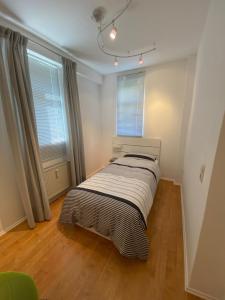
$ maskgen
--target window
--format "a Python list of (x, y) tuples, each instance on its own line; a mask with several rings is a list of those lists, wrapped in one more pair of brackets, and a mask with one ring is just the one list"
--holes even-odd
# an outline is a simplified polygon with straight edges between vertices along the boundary
[(28, 57), (31, 81), (33, 95), (34, 107), (38, 139), (40, 149), (41, 159), (44, 162), (59, 159), (65, 159), (66, 155), (66, 125), (64, 111), (64, 99), (62, 89), (62, 65), (40, 55), (28, 50)]
[(124, 76), (119, 76), (117, 83), (117, 135), (126, 136), (143, 136), (143, 113), (144, 91), (144, 73), (135, 73), (137, 74), (132, 74)]

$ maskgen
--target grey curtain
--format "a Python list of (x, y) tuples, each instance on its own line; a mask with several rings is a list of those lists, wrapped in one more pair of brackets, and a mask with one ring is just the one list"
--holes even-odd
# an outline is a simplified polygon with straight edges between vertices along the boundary
[(32, 93), (28, 65), (28, 61), (26, 49), (27, 43), (27, 39), (18, 33), (0, 26), (0, 87), (1, 99), (6, 121), (6, 125), (15, 161), (16, 173), (20, 195), (23, 202), (25, 212), (27, 217), (28, 224), (32, 229), (35, 225), (35, 221), (40, 221), (49, 220), (51, 216), (50, 210), (44, 183), (42, 169), (40, 161), (40, 156), (35, 123), (33, 105)]
[(70, 146), (69, 148), (70, 150), (71, 172), (72, 176), (72, 184), (74, 187), (79, 184), (86, 179), (84, 152), (82, 129), (80, 109), (78, 89), (77, 83), (76, 70), (76, 63), (69, 60), (63, 57), (64, 82), (64, 88), (66, 101), (68, 121)]

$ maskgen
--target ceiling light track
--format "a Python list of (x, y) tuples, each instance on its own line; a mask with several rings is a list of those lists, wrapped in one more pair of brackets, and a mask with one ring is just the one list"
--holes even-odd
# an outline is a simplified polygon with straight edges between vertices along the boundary
[(133, 0), (127, 0), (125, 6), (114, 16), (112, 20), (104, 24), (103, 21), (105, 17), (106, 11), (104, 7), (100, 7), (96, 8), (93, 12), (92, 18), (99, 24), (98, 26), (97, 43), (100, 50), (105, 54), (109, 56), (114, 57), (114, 65), (117, 66), (118, 64), (118, 58), (124, 59), (125, 58), (139, 57), (139, 64), (144, 64), (143, 55), (152, 52), (156, 50), (155, 42), (152, 47), (146, 50), (141, 51), (137, 51), (133, 53), (129, 50), (127, 54), (116, 53), (106, 48), (104, 43), (103, 40), (103, 32), (112, 25), (112, 29), (109, 35), (112, 41), (116, 39), (118, 31), (115, 22), (123, 15), (130, 5), (132, 1)]
[[(103, 14), (102, 19), (99, 23), (100, 23), (99, 30), (100, 33), (103, 33), (109, 26), (114, 25), (117, 20), (123, 15), (130, 5), (132, 1), (133, 0), (127, 0), (127, 2), (125, 6), (118, 12), (117, 13), (110, 22), (109, 22), (105, 24), (102, 23), (102, 20), (103, 20), (105, 16), (105, 12), (106, 12), (104, 8), (100, 8), (102, 9), (104, 9), (104, 16)], [(95, 9), (98, 10), (99, 8)]]

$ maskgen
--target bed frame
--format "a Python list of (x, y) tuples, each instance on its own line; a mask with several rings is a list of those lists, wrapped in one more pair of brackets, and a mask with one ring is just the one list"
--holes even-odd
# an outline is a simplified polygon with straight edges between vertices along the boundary
[(156, 138), (152, 138), (132, 137), (113, 137), (112, 140), (112, 151), (113, 157), (117, 158), (122, 156), (127, 153), (136, 153), (149, 154), (155, 156), (158, 161), (160, 162), (161, 147), (161, 140)]
[[(127, 153), (137, 153), (148, 154), (152, 155), (156, 157), (159, 163), (160, 163), (161, 143), (160, 139), (150, 138), (122, 137), (113, 137), (112, 140), (112, 149), (113, 157), (117, 158), (122, 156)], [(84, 229), (100, 236), (108, 240), (112, 240), (110, 238), (100, 234), (100, 233), (96, 232), (94, 228), (88, 228), (84, 227), (78, 223), (76, 223), (76, 225)]]

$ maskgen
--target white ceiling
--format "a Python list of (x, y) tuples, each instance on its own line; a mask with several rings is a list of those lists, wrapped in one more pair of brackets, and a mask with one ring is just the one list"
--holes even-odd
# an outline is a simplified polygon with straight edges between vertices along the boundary
[[(140, 50), (149, 48), (155, 40), (157, 49), (154, 53), (144, 56), (144, 66), (151, 65), (175, 59), (184, 57), (196, 52), (202, 33), (208, 10), (209, 0), (133, 0), (131, 6), (119, 20), (118, 27), (118, 38), (113, 42), (106, 36), (105, 40), (106, 46), (119, 52), (123, 52), (129, 50)], [(112, 63), (113, 59), (100, 52), (97, 45), (96, 38), (97, 30), (95, 24), (91, 18), (93, 9), (99, 6), (104, 6), (107, 11), (106, 19), (111, 18), (127, 0), (17, 0), (0, 0), (0, 10), (5, 13), (54, 41), (74, 54), (81, 60), (103, 74), (127, 70), (138, 67), (137, 58), (133, 59), (122, 59), (118, 67), (114, 67)]]

